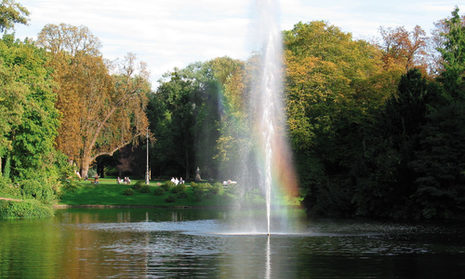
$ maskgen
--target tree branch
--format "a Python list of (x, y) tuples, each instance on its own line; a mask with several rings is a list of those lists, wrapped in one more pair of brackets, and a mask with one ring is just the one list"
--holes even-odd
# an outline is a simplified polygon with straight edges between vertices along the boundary
[(131, 139), (127, 141), (122, 143), (113, 149), (114, 150), (108, 151), (100, 152), (96, 154), (92, 157), (91, 158), (91, 162), (93, 162), (98, 157), (103, 155), (107, 155), (111, 156), (117, 151), (130, 143), (137, 137), (142, 135), (142, 133), (137, 133), (139, 134), (134, 135)]

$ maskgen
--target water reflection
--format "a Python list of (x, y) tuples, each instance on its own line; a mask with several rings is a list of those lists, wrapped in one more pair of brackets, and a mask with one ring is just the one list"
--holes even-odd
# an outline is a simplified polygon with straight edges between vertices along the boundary
[(271, 278), (271, 260), (270, 243), (270, 236), (267, 237), (266, 255), (266, 273), (265, 278), (267, 279)]
[(326, 222), (312, 223), (305, 234), (247, 235), (221, 233), (228, 223), (223, 212), (182, 210), (178, 211), (164, 210), (131, 209), (69, 210), (60, 212), (55, 218), (43, 220), (0, 221), (0, 278), (59, 278), (138, 277), (147, 278), (173, 277), (208, 278), (359, 278), (390, 277), (405, 278), (446, 277), (465, 278), (465, 242), (462, 228), (444, 229), (435, 227), (356, 223)]

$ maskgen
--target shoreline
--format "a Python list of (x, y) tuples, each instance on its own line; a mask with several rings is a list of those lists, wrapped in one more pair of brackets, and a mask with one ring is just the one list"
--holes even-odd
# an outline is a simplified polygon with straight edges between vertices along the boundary
[(111, 205), (89, 204), (80, 205), (60, 204), (55, 204), (57, 205), (53, 205), (53, 209), (59, 209), (82, 208), (95, 208), (99, 209), (112, 208), (152, 208), (175, 209), (225, 209), (228, 207), (216, 206), (200, 206), (178, 205), (169, 206), (157, 205)]

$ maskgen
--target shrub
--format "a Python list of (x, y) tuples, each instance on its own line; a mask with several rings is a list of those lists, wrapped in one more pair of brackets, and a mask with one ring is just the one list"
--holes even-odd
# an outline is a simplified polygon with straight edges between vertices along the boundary
[(179, 184), (171, 188), (171, 192), (174, 193), (179, 193), (184, 192), (186, 187), (185, 188), (185, 184)]
[(29, 199), (33, 198), (39, 200), (43, 202), (48, 202), (52, 201), (55, 197), (53, 190), (46, 184), (46, 182), (40, 180), (30, 179), (25, 179), (20, 181), (21, 193), (24, 199)]
[(134, 190), (131, 188), (126, 189), (123, 193), (124, 195), (129, 196), (133, 195), (134, 194)]
[(139, 193), (150, 193), (151, 191), (150, 192), (150, 187), (147, 185), (145, 185), (141, 187), (139, 191), (141, 192)]
[(182, 191), (183, 192), (179, 192), (176, 194), (176, 198), (179, 199), (186, 199), (188, 197), (186, 192)]
[(5, 177), (1, 176), (0, 177), (0, 192), (10, 195), (14, 197), (21, 197), (21, 190), (18, 185), (16, 186), (13, 184), (11, 180)]
[(62, 183), (64, 190), (71, 192), (73, 192), (79, 188), (81, 184), (75, 179), (65, 179), (67, 180), (63, 180)]
[(137, 191), (140, 191), (145, 184), (145, 182), (141, 180), (137, 181), (132, 187), (131, 185), (132, 189), (133, 189)]
[(176, 200), (175, 196), (171, 195), (169, 195), (165, 200), (165, 202), (171, 203), (176, 201)]
[(27, 200), (19, 202), (15, 201), (4, 201), (0, 200), (0, 218), (16, 218), (20, 217), (23, 218), (27, 218), (48, 217), (53, 216), (53, 209), (49, 206), (43, 204), (35, 200)]
[(156, 187), (154, 190), (154, 195), (159, 196), (163, 195), (165, 192), (165, 190), (164, 189), (160, 187)]
[(192, 190), (194, 199), (196, 200), (200, 200), (208, 196), (211, 196), (213, 192), (211, 184), (207, 183), (191, 183)]
[(222, 184), (217, 182), (218, 183), (214, 183), (208, 191), (215, 195), (221, 194), (220, 193), (223, 188)]
[(165, 190), (167, 192), (171, 190), (171, 188), (172, 188), (176, 186), (173, 182), (169, 181), (167, 182), (166, 183), (161, 185), (160, 187), (164, 188), (162, 189)]

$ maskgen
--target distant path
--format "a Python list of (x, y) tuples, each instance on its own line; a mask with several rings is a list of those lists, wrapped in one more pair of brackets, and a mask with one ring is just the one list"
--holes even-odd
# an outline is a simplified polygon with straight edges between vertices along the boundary
[(22, 202), (23, 200), (18, 199), (8, 198), (0, 197), (0, 200), (13, 201), (18, 202)]

